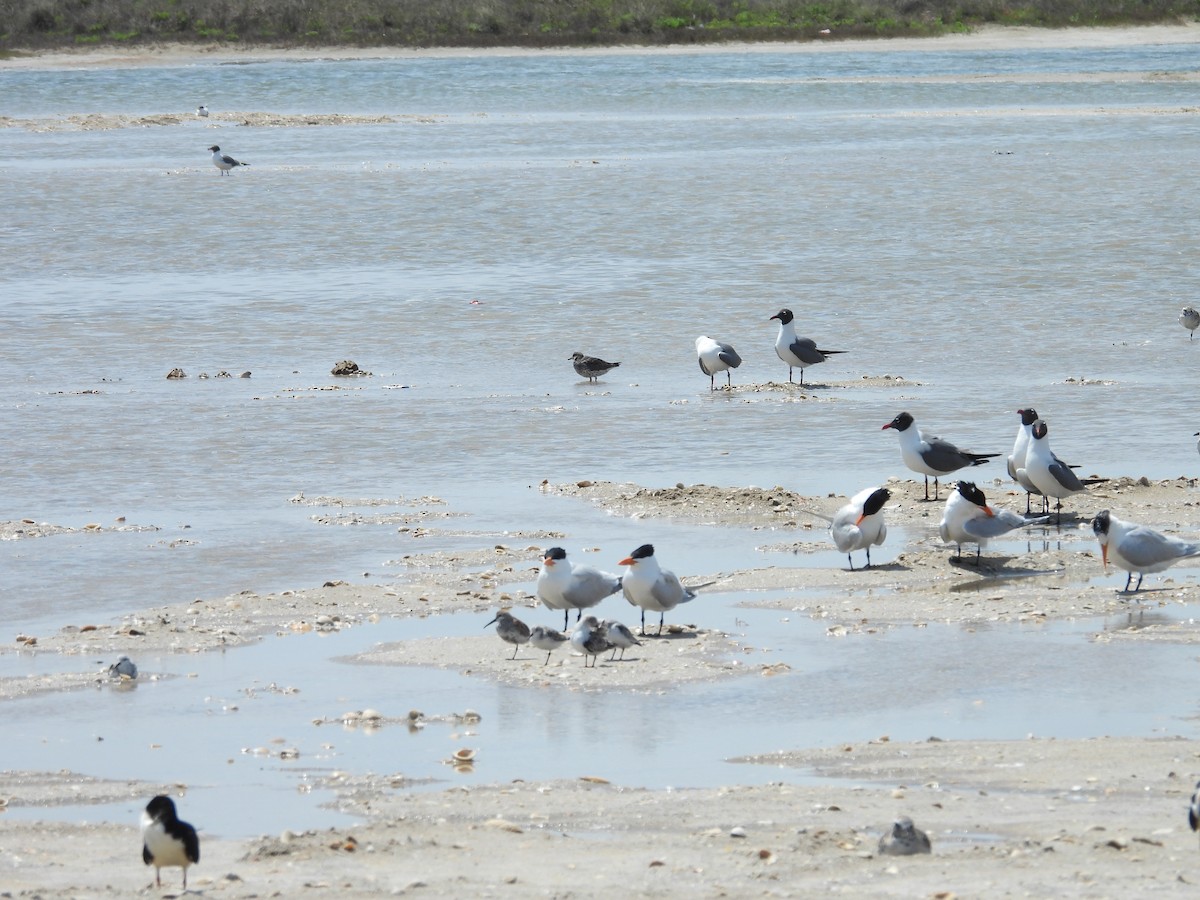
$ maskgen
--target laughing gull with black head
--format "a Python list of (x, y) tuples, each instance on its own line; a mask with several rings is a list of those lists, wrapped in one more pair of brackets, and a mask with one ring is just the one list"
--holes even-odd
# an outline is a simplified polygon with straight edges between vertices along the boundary
[(726, 371), (727, 377), (727, 387), (731, 387), (729, 370), (739, 367), (742, 363), (742, 359), (730, 344), (719, 342), (707, 336), (702, 335), (696, 339), (695, 344), (699, 366), (702, 372), (710, 376), (710, 391), (715, 389), (715, 374), (721, 371)]
[(822, 350), (817, 348), (815, 341), (808, 338), (800, 338), (795, 335), (794, 316), (790, 309), (784, 308), (769, 319), (781, 322), (775, 346), (777, 356), (789, 366), (789, 383), (793, 383), (793, 368), (799, 367), (801, 371), (800, 385), (804, 383), (804, 369), (808, 366), (825, 362), (829, 356), (846, 352), (847, 351)]
[(908, 468), (925, 476), (925, 499), (928, 500), (928, 477), (935, 477), (935, 493), (934, 500), (938, 500), (939, 476), (946, 475), (965, 467), (980, 465), (1001, 454), (996, 453), (982, 454), (966, 451), (939, 437), (925, 434), (915, 426), (913, 417), (908, 412), (902, 412), (886, 425), (882, 426), (882, 430), (893, 429), (898, 432), (903, 461)]
[(212, 162), (220, 171), (220, 175), (226, 175), (234, 168), (240, 166), (249, 166), (249, 163), (242, 162), (220, 152), (220, 146), (214, 145), (209, 148), (212, 154)]
[(1039, 419), (1031, 428), (1031, 440), (1028, 447), (1024, 467), (1017, 469), (1017, 479), (1023, 485), (1028, 481), (1042, 496), (1056, 498), (1057, 524), (1061, 524), (1061, 499), (1086, 490), (1089, 485), (1103, 482), (1103, 478), (1086, 479), (1082, 480), (1072, 471), (1073, 467), (1065, 463), (1054, 454), (1050, 448), (1048, 436), (1048, 423)]

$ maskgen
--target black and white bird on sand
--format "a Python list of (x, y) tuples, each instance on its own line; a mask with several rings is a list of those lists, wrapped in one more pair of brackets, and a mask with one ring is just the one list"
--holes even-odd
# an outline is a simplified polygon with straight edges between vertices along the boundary
[(1001, 454), (997, 453), (980, 454), (960, 449), (950, 442), (936, 436), (926, 434), (916, 427), (913, 417), (908, 412), (902, 412), (886, 425), (882, 426), (882, 430), (892, 429), (898, 432), (903, 462), (911, 470), (925, 476), (925, 500), (929, 500), (928, 491), (928, 479), (931, 475), (935, 480), (935, 502), (938, 498), (939, 476), (946, 475), (966, 467), (980, 465)]
[(589, 356), (579, 352), (574, 352), (570, 358), (576, 373), (592, 382), (612, 369), (620, 366), (621, 362), (608, 362), (597, 357)]
[(721, 371), (725, 371), (727, 376), (727, 388), (731, 388), (730, 370), (738, 367), (743, 363), (741, 358), (731, 344), (717, 341), (707, 336), (702, 335), (696, 339), (695, 344), (699, 367), (703, 373), (710, 376), (710, 391), (715, 390), (715, 375)]
[(179, 819), (172, 799), (164, 795), (157, 795), (149, 802), (141, 816), (141, 832), (143, 843), (143, 862), (156, 868), (156, 885), (161, 888), (161, 869), (165, 867), (180, 867), (183, 872), (183, 890), (187, 890), (187, 868), (200, 861), (200, 847), (197, 832), (192, 825)]
[(212, 162), (220, 171), (220, 175), (226, 175), (234, 168), (240, 166), (249, 166), (249, 163), (242, 162), (230, 156), (221, 154), (219, 145), (214, 145), (209, 148), (212, 154)]
[(847, 351), (818, 349), (814, 340), (795, 336), (794, 315), (790, 309), (785, 308), (769, 318), (781, 322), (775, 346), (778, 357), (789, 366), (789, 383), (793, 383), (793, 369), (798, 367), (801, 371), (800, 385), (804, 383), (804, 368), (827, 361), (828, 356), (839, 354)]

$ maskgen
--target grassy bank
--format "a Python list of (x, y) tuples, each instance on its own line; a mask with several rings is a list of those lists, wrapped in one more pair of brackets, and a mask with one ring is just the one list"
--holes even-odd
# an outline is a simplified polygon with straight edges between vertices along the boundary
[(1012, 0), (710, 0), (295, 0), (0, 0), (0, 48), (11, 49), (172, 42), (433, 47), (548, 46), (697, 43), (742, 40), (754, 41), (934, 35), (989, 24), (1059, 27), (1200, 20), (1200, 0)]

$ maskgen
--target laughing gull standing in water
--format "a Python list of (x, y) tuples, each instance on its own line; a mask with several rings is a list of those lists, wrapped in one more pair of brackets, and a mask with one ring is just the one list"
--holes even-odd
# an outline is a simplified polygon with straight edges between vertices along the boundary
[(1113, 564), (1129, 572), (1123, 592), (1129, 592), (1133, 573), (1139, 573), (1138, 581), (1132, 592), (1136, 593), (1140, 588), (1144, 574), (1163, 571), (1180, 560), (1200, 555), (1200, 544), (1165, 535), (1147, 527), (1118, 519), (1107, 510), (1103, 510), (1092, 519), (1092, 530), (1101, 544), (1103, 564), (1106, 568), (1110, 558)]
[(981, 454), (961, 450), (953, 444), (939, 437), (924, 434), (915, 426), (913, 417), (908, 412), (902, 412), (889, 423), (883, 426), (882, 430), (895, 429), (899, 436), (903, 461), (908, 468), (925, 476), (925, 500), (929, 500), (928, 493), (928, 477), (935, 477), (935, 492), (934, 501), (938, 499), (939, 477), (969, 466), (979, 466), (999, 453)]
[(566, 551), (560, 547), (553, 547), (546, 551), (536, 584), (536, 595), (548, 609), (564, 611), (564, 632), (568, 626), (570, 608), (578, 609), (577, 622), (582, 616), (582, 610), (596, 606), (605, 598), (621, 589), (621, 578), (586, 565), (573, 565), (567, 558)]
[(688, 602), (695, 598), (696, 592), (683, 586), (679, 578), (672, 571), (661, 569), (655, 556), (654, 546), (644, 543), (618, 564), (629, 567), (622, 577), (622, 589), (627, 602), (641, 608), (641, 635), (646, 637), (645, 614), (647, 610), (660, 612), (660, 624), (658, 634), (662, 631), (665, 612), (672, 610), (679, 604)]
[(154, 865), (156, 870), (156, 885), (161, 888), (161, 868), (179, 866), (183, 871), (183, 890), (187, 890), (187, 867), (200, 861), (200, 847), (196, 830), (192, 825), (178, 819), (174, 802), (166, 795), (157, 795), (150, 801), (141, 816), (141, 833), (143, 841), (143, 860), (146, 865)]
[(574, 370), (581, 376), (592, 382), (612, 369), (620, 366), (620, 362), (608, 362), (602, 359), (575, 352), (570, 359), (573, 363)]
[(831, 350), (820, 350), (812, 339), (796, 337), (792, 310), (784, 308), (769, 319), (780, 321), (780, 327), (775, 346), (777, 356), (789, 366), (789, 383), (793, 383), (793, 368), (798, 367), (801, 371), (800, 385), (804, 384), (804, 369), (808, 366), (825, 362), (828, 356), (846, 352)]
[(516, 659), (520, 645), (530, 642), (531, 633), (528, 626), (505, 610), (501, 610), (497, 615), (484, 626), (485, 628), (495, 623), (497, 624), (496, 633), (503, 641), (514, 645), (514, 653), (512, 659)]
[(715, 374), (721, 371), (726, 371), (727, 377), (727, 387), (731, 388), (731, 384), (729, 370), (740, 366), (742, 362), (741, 358), (730, 344), (718, 342), (709, 337), (702, 335), (696, 339), (695, 346), (701, 371), (710, 376), (710, 391), (715, 389)]
[(249, 166), (249, 164), (235, 159), (230, 156), (221, 154), (219, 146), (213, 145), (209, 149), (212, 153), (212, 162), (220, 171), (220, 175), (226, 175), (234, 168), (240, 166)]
[(831, 520), (831, 534), (836, 547), (839, 551), (847, 554), (851, 572), (854, 568), (851, 553), (861, 549), (866, 551), (866, 568), (870, 568), (870, 545), (881, 545), (886, 538), (887, 530), (882, 513), (883, 508), (892, 495), (888, 489), (880, 487), (868, 487), (855, 495), (837, 511)]
[(1179, 316), (1179, 321), (1181, 325), (1189, 331), (1189, 341), (1194, 337), (1194, 332), (1200, 325), (1200, 313), (1194, 308), (1189, 306), (1183, 308)]
[(939, 528), (939, 534), (943, 542), (956, 544), (958, 548), (958, 559), (962, 560), (962, 543), (973, 543), (977, 545), (976, 564), (980, 559), (981, 551), (990, 539), (999, 537), (1019, 527), (1044, 523), (1050, 520), (1048, 516), (1035, 519), (1026, 519), (1018, 514), (1005, 509), (989, 506), (982, 491), (973, 482), (961, 481), (948, 498)]

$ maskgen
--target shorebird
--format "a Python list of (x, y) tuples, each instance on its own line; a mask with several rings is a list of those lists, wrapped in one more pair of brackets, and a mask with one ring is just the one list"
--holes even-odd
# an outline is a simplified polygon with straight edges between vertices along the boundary
[(581, 618), (583, 609), (594, 607), (604, 599), (620, 590), (622, 578), (586, 565), (573, 565), (567, 558), (566, 551), (558, 546), (546, 551), (536, 584), (536, 594), (548, 609), (564, 611), (564, 632), (568, 626), (570, 608), (578, 609), (577, 621)]
[(903, 816), (896, 819), (890, 831), (881, 836), (878, 846), (878, 852), (882, 855), (895, 855), (899, 856), (931, 853), (931, 843), (927, 834), (920, 829), (916, 828), (911, 818)]
[(960, 481), (947, 500), (943, 516), (939, 528), (940, 538), (947, 543), (956, 543), (958, 550), (957, 559), (962, 559), (962, 543), (975, 543), (977, 547), (976, 561), (978, 565), (981, 552), (991, 538), (999, 537), (1019, 527), (1048, 522), (1049, 516), (1029, 520), (1009, 510), (989, 506), (981, 489), (972, 482)]
[(949, 474), (964, 467), (981, 465), (1000, 453), (980, 454), (962, 450), (939, 437), (925, 434), (915, 427), (913, 416), (903, 411), (881, 429), (894, 429), (898, 432), (903, 462), (908, 468), (925, 476), (925, 499), (928, 500), (928, 477), (935, 477), (935, 502), (938, 498), (939, 476)]
[(154, 865), (156, 870), (156, 885), (161, 888), (161, 868), (179, 866), (183, 871), (183, 890), (187, 890), (187, 867), (200, 861), (200, 846), (196, 830), (192, 825), (178, 819), (174, 802), (166, 795), (157, 795), (149, 802), (141, 816), (141, 833), (143, 841), (143, 860), (146, 865)]
[(618, 648), (620, 652), (620, 659), (623, 660), (625, 650), (633, 646), (641, 646), (641, 644), (627, 626), (613, 619), (605, 619), (602, 623), (606, 637), (613, 651), (610, 661), (616, 658)]
[(1038, 418), (1037, 412), (1032, 408), (1016, 410), (1021, 420), (1014, 443), (1012, 452), (1007, 459), (1007, 470), (1010, 478), (1017, 482), (1027, 493), (1027, 506), (1026, 515), (1031, 515), (1031, 497), (1035, 494), (1042, 497), (1043, 505), (1043, 513), (1048, 512), (1048, 500), (1031, 482), (1018, 476), (1018, 471), (1024, 468), (1031, 437), (1032, 427)]
[(530, 634), (529, 643), (536, 648), (547, 652), (547, 657), (544, 665), (548, 664), (552, 652), (568, 641), (569, 637), (554, 629), (535, 625)]
[(789, 366), (789, 383), (793, 383), (793, 368), (799, 367), (801, 371), (800, 385), (804, 383), (804, 369), (808, 366), (825, 362), (829, 356), (846, 352), (831, 350), (820, 350), (812, 339), (796, 337), (794, 325), (794, 316), (791, 310), (784, 308), (769, 319), (781, 322), (775, 345), (776, 352), (780, 359)]
[(641, 635), (646, 637), (645, 614), (647, 610), (660, 612), (660, 624), (658, 634), (662, 631), (665, 612), (672, 610), (679, 604), (688, 602), (695, 598), (696, 592), (683, 586), (679, 578), (672, 571), (661, 569), (655, 555), (654, 547), (650, 544), (644, 544), (635, 549), (629, 556), (621, 560), (619, 564), (628, 568), (622, 579), (623, 594), (629, 603), (641, 608)]
[(727, 387), (731, 388), (731, 384), (729, 370), (739, 367), (742, 362), (741, 358), (730, 344), (719, 342), (702, 335), (696, 339), (695, 344), (699, 365), (702, 372), (710, 376), (710, 391), (715, 389), (715, 374), (721, 371), (726, 371), (727, 377)]
[(494, 619), (489, 621), (484, 627), (497, 623), (496, 633), (504, 642), (514, 644), (514, 653), (511, 659), (515, 660), (521, 644), (529, 643), (531, 634), (528, 626), (505, 610), (500, 610)]
[(620, 362), (608, 362), (602, 359), (576, 352), (569, 358), (573, 363), (574, 370), (581, 376), (592, 382), (612, 369), (620, 366)]
[(1200, 555), (1200, 544), (1165, 535), (1147, 527), (1118, 519), (1107, 510), (1103, 510), (1092, 519), (1092, 529), (1101, 546), (1103, 563), (1106, 568), (1110, 558), (1114, 565), (1128, 571), (1127, 582), (1122, 592), (1129, 592), (1133, 573), (1139, 573), (1138, 581), (1131, 592), (1136, 593), (1140, 588), (1144, 574), (1164, 571), (1178, 561)]
[(1017, 468), (1018, 481), (1024, 484), (1026, 480), (1043, 496), (1056, 498), (1055, 509), (1057, 513), (1056, 524), (1061, 524), (1061, 499), (1086, 490), (1087, 485), (1104, 479), (1082, 481), (1076, 476), (1071, 467), (1056, 456), (1050, 449), (1048, 438), (1048, 424), (1040, 419), (1032, 425), (1031, 438), (1027, 451), (1024, 468)]
[(135, 680), (138, 675), (137, 665), (133, 663), (128, 656), (121, 655), (116, 662), (109, 666), (108, 671), (109, 677), (125, 680)]
[(570, 641), (573, 647), (584, 655), (585, 667), (588, 667), (588, 658), (592, 657), (592, 667), (594, 667), (599, 654), (608, 650), (611, 646), (608, 640), (603, 626), (595, 616), (590, 615), (581, 620), (571, 634)]
[(212, 153), (212, 162), (220, 171), (220, 175), (226, 175), (234, 168), (240, 166), (249, 166), (249, 164), (235, 159), (230, 156), (221, 154), (219, 146), (213, 145), (209, 149)]
[(1181, 325), (1189, 331), (1189, 341), (1194, 337), (1194, 332), (1200, 325), (1200, 313), (1193, 307), (1188, 306), (1183, 308), (1179, 316), (1179, 321)]
[(861, 549), (866, 551), (866, 567), (870, 568), (870, 545), (882, 545), (888, 532), (881, 511), (892, 495), (888, 489), (880, 487), (868, 487), (855, 495), (837, 511), (831, 520), (831, 534), (837, 550), (847, 554), (851, 572), (854, 568), (851, 553)]
[(197, 117), (209, 117), (209, 111), (205, 105), (201, 105), (197, 107), (197, 108), (195, 113)]

